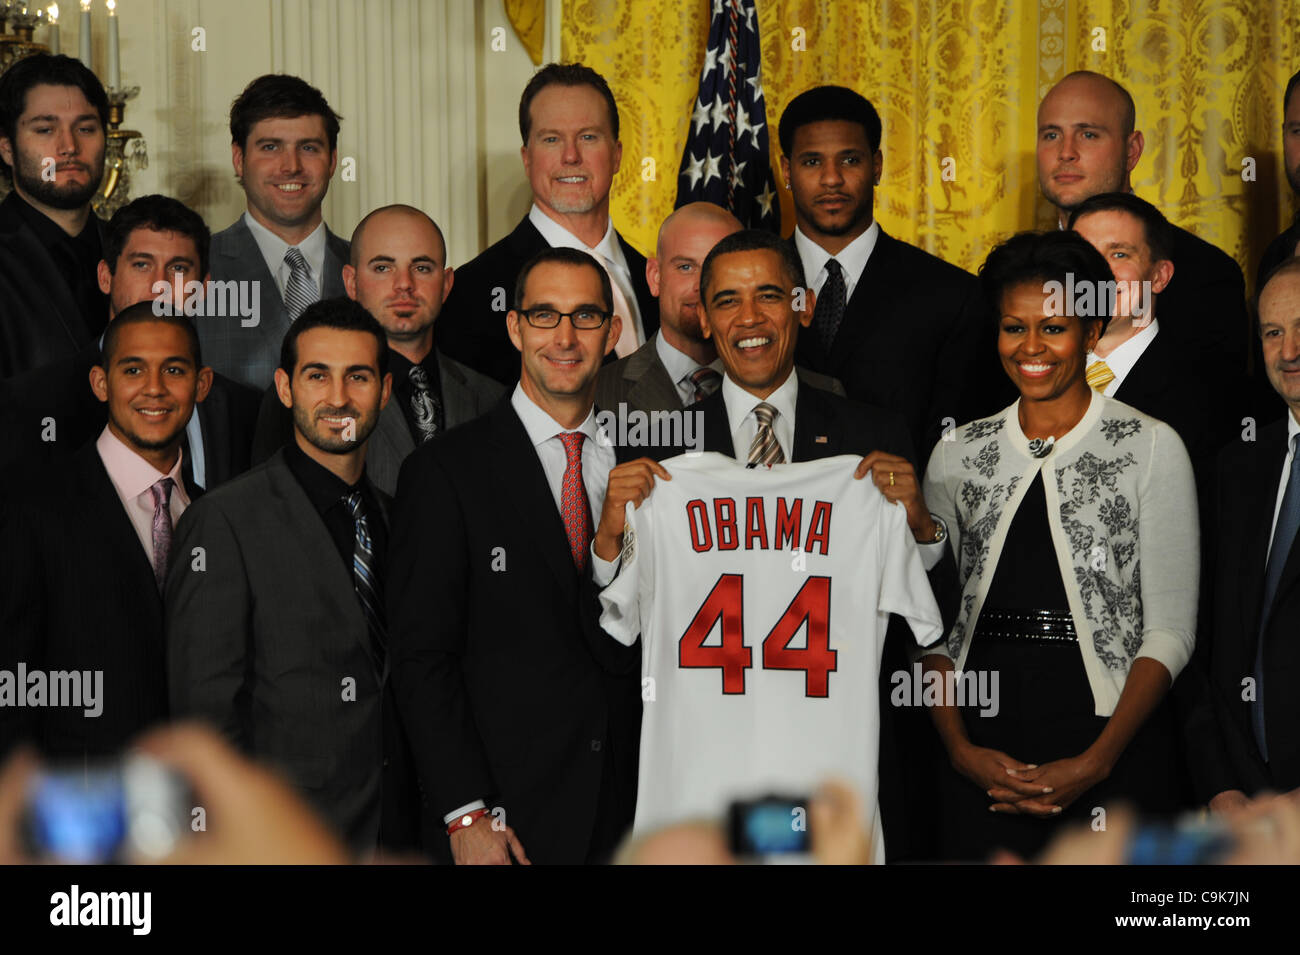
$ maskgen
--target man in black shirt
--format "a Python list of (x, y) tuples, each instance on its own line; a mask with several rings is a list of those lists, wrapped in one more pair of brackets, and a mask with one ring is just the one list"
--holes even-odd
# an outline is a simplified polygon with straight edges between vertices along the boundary
[[(1287, 179), (1296, 195), (1300, 197), (1300, 71), (1297, 71), (1288, 81), (1283, 100), (1284, 119), (1282, 124), (1283, 142), (1283, 161)], [(1260, 263), (1256, 286), (1257, 290), (1262, 289), (1270, 273), (1283, 261), (1300, 252), (1300, 217), (1296, 217), (1290, 226), (1274, 239), (1267, 248)]]
[(365, 478), (367, 442), (391, 393), (384, 330), (357, 304), (341, 296), (311, 304), (286, 335), (275, 380), (280, 399), (292, 409), (295, 440), (259, 467), (204, 496), (207, 505), (178, 524), (166, 594), (169, 691), (173, 714), (208, 718), (249, 753), (283, 770), (361, 854), (380, 846), (399, 849), (418, 846), (418, 794), (389, 685), (389, 652), (384, 606), (389, 499)]
[(21, 60), (0, 77), (0, 170), (12, 181), (13, 191), (0, 205), (0, 379), (70, 356), (104, 330), (108, 301), (98, 286), (96, 267), (102, 258), (101, 223), (91, 212), (91, 201), (98, 190), (104, 173), (108, 103), (104, 89), (92, 72), (74, 58), (39, 54)]

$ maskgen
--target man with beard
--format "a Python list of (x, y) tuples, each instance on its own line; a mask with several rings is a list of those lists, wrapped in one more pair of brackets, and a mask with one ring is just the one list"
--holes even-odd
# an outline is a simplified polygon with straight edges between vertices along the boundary
[(275, 379), (280, 400), (292, 410), (296, 439), (266, 462), (216, 490), (178, 526), (166, 594), (169, 694), (174, 714), (209, 719), (247, 753), (283, 771), (359, 853), (417, 845), (417, 793), (391, 699), (383, 599), (390, 500), (364, 477), (367, 440), (391, 396), (384, 329), (358, 304), (344, 297), (313, 303), (288, 330)]
[[(1286, 177), (1295, 195), (1300, 196), (1300, 70), (1288, 80), (1283, 100), (1283, 158)], [(1285, 260), (1300, 253), (1300, 214), (1289, 227), (1274, 239), (1265, 251), (1258, 270), (1256, 288), (1262, 290), (1267, 278), (1275, 268)]]
[(12, 182), (12, 192), (0, 205), (0, 379), (75, 354), (80, 347), (94, 341), (105, 327), (107, 300), (97, 285), (96, 268), (102, 257), (101, 221), (92, 214), (91, 203), (103, 177), (109, 105), (103, 87), (91, 71), (72, 57), (36, 54), (19, 61), (0, 78), (0, 168)]
[(923, 462), (943, 431), (1009, 404), (1004, 376), (995, 366), (993, 344), (986, 338), (983, 301), (976, 280), (960, 269), (884, 233), (874, 216), (874, 189), (882, 176), (881, 119), (872, 104), (852, 89), (824, 85), (799, 94), (787, 107), (780, 119), (781, 168), (786, 188), (792, 190), (797, 224), (793, 240), (811, 290), (816, 293), (816, 309), (809, 332), (798, 337), (797, 364), (840, 379), (850, 399), (896, 411), (905, 418), (912, 443)]
[[(364, 306), (385, 329), (389, 350), (389, 365), (394, 381), (392, 399), (381, 414), (367, 451), (367, 475), (374, 486), (391, 495), (395, 493), (399, 468), (413, 448), (455, 426), (483, 414), (504, 395), (504, 389), (496, 382), (447, 356), (435, 344), (435, 325), (454, 280), (454, 271), (446, 265), (445, 240), (437, 224), (423, 212), (407, 205), (391, 205), (370, 212), (353, 231), (349, 264), (342, 269), (346, 294)], [(263, 399), (253, 451), (255, 461), (263, 460), (293, 437), (292, 419), (272, 388)]]
[[(1057, 208), (1059, 226), (1064, 229), (1072, 212), (1088, 197), (1111, 192), (1132, 192), (1131, 175), (1143, 152), (1144, 136), (1136, 127), (1135, 104), (1129, 92), (1110, 78), (1088, 71), (1077, 71), (1065, 77), (1049, 91), (1038, 108), (1037, 165), (1039, 184), (1044, 196)], [(1225, 414), (1239, 420), (1239, 412), (1247, 411), (1244, 383), (1249, 330), (1242, 270), (1230, 256), (1197, 236), (1170, 223), (1170, 257), (1175, 274), (1160, 296), (1161, 331), (1193, 351), (1215, 355), (1214, 391), (1237, 400), (1224, 401)]]
[(289, 327), (313, 301), (343, 295), (341, 270), (348, 257), (348, 243), (327, 229), (320, 208), (336, 166), (339, 119), (320, 92), (298, 77), (271, 73), (253, 80), (232, 104), (230, 115), (233, 170), (245, 193), (247, 210), (235, 223), (212, 237), (212, 280), (256, 282), (258, 307), (256, 324), (238, 317), (211, 317), (199, 324), (204, 347), (215, 370), (261, 391), (271, 383), (275, 370), (277, 350)]
[[(30, 674), (19, 689), (29, 706), (0, 705), (0, 755), (20, 739), (32, 740), (48, 755), (74, 759), (115, 754), (142, 730), (167, 717), (161, 588), (171, 548), (172, 528), (200, 491), (184, 479), (182, 437), (196, 403), (204, 400), (211, 383), (211, 371), (203, 367), (197, 335), (188, 318), (154, 315), (151, 303), (139, 303), (120, 312), (105, 333), (102, 355), (88, 376), (96, 398), (107, 406), (107, 426), (72, 456), (39, 469), (14, 474), (0, 497), (0, 672)], [(76, 705), (33, 704), (31, 676), (43, 672), (52, 691), (57, 672), (74, 674), (82, 691)]]

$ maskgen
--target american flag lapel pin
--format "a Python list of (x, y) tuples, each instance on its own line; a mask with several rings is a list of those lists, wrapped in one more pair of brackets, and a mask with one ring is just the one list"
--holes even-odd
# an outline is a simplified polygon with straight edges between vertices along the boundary
[(828, 437), (825, 435), (818, 435), (814, 437), (814, 444), (824, 444), (828, 443)]

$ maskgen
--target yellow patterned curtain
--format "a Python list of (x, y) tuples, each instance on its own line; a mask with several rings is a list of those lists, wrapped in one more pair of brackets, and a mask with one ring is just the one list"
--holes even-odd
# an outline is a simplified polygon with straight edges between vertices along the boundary
[[(1134, 175), (1134, 189), (1177, 223), (1222, 246), (1252, 274), (1264, 244), (1290, 220), (1292, 198), (1280, 165), (1281, 90), (1300, 62), (1300, 7), (1292, 0), (831, 0), (757, 0), (763, 52), (762, 73), (775, 164), (779, 151), (774, 130), (781, 111), (798, 92), (824, 82), (854, 87), (873, 102), (883, 119), (884, 177), (876, 193), (877, 214), (885, 231), (972, 270), (998, 239), (1023, 228), (1050, 226), (1054, 219), (1036, 187), (1034, 112), (1044, 90), (1073, 69), (1093, 69), (1116, 78), (1132, 92), (1147, 146)], [(677, 172), (707, 40), (710, 0), (563, 0), (562, 56), (585, 62), (607, 77), (621, 106), (624, 161), (613, 190), (613, 217), (630, 242), (647, 253), (675, 198)], [(783, 195), (783, 229), (794, 228), (788, 195)]]

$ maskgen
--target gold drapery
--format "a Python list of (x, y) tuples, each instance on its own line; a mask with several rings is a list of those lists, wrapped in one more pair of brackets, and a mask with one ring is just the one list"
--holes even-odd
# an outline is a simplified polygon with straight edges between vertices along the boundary
[[(1293, 199), (1280, 163), (1281, 94), (1288, 76), (1300, 65), (1300, 5), (1291, 0), (769, 0), (757, 0), (763, 54), (762, 75), (774, 165), (780, 153), (775, 133), (781, 111), (798, 92), (824, 82), (854, 87), (874, 103), (883, 120), (884, 176), (876, 192), (876, 212), (884, 230), (971, 270), (978, 266), (993, 243), (1020, 229), (1052, 225), (1052, 211), (1038, 193), (1035, 164), (1035, 109), (1044, 90), (1073, 69), (1092, 69), (1117, 79), (1133, 94), (1147, 145), (1132, 178), (1136, 193), (1158, 205), (1170, 219), (1222, 247), (1247, 269), (1248, 284), (1264, 245), (1291, 219)], [(652, 250), (658, 225), (674, 206), (676, 177), (707, 39), (711, 0), (563, 0), (563, 59), (585, 62), (607, 77), (620, 104), (624, 160), (613, 187), (612, 212), (619, 229), (643, 252)], [(783, 193), (783, 230), (794, 228), (789, 196)]]
[(541, 65), (545, 31), (546, 11), (546, 0), (504, 0), (505, 12), (519, 40), (535, 65)]

